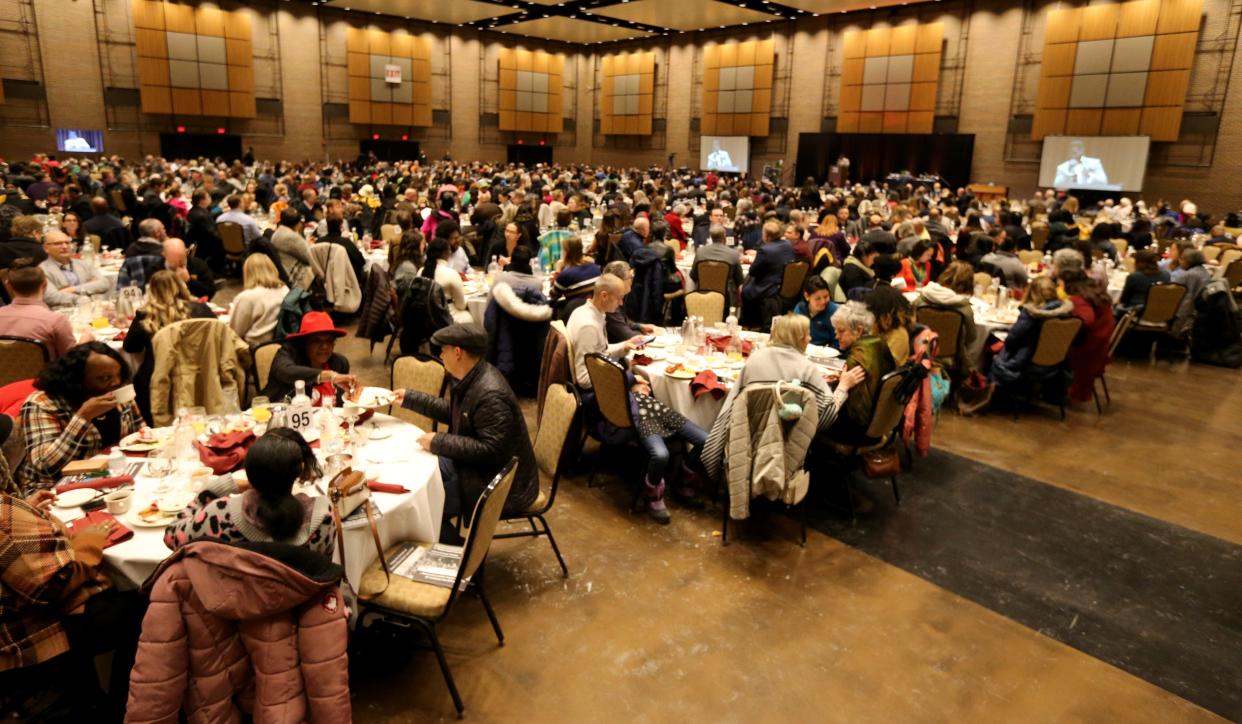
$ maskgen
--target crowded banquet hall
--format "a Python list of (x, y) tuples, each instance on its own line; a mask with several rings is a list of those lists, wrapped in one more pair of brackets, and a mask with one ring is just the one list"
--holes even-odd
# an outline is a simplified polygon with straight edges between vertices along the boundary
[(30, 722), (728, 721), (1193, 722), (1242, 721), (1242, 377), (1242, 153), (1240, 5), (1222, 0), (264, 0), (0, 0), (0, 684), (0, 716)]

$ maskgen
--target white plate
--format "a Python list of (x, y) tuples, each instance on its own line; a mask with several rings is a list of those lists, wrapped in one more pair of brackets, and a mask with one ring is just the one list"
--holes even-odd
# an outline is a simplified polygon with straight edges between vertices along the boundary
[(811, 358), (824, 358), (828, 359), (835, 358), (840, 356), (840, 351), (834, 348), (826, 346), (808, 345), (806, 349), (807, 356)]
[(90, 488), (78, 488), (62, 493), (56, 495), (55, 506), (61, 508), (76, 508), (90, 502), (102, 494), (102, 491)]
[(392, 430), (385, 426), (372, 425), (374, 426), (369, 426), (369, 440), (381, 440), (389, 438), (392, 436)]
[(119, 444), (119, 448), (124, 452), (150, 452), (158, 449), (162, 446), (164, 439), (157, 434), (154, 440), (148, 441), (142, 440), (138, 431), (122, 438)]
[(391, 404), (394, 400), (392, 391), (386, 388), (378, 387), (363, 387), (357, 403), (346, 402), (346, 404), (355, 404), (366, 409), (371, 410)]

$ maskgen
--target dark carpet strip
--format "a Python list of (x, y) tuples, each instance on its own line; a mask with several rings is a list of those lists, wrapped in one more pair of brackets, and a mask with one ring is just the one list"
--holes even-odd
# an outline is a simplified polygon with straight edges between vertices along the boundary
[(886, 483), (868, 482), (865, 488), (878, 503), (875, 511), (852, 522), (838, 513), (810, 510), (809, 525), (854, 547), (1230, 719), (1242, 719), (1242, 547), (1095, 500), (1073, 492), (940, 451), (935, 451), (898, 479), (904, 500), (898, 508)]

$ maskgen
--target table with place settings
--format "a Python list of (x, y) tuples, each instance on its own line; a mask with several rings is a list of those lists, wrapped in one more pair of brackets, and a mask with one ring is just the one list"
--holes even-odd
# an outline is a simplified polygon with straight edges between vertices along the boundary
[[(353, 468), (365, 471), (369, 480), (404, 486), (408, 492), (395, 494), (372, 491), (371, 500), (381, 541), (385, 549), (405, 540), (432, 542), (438, 540), (444, 500), (444, 491), (437, 457), (423, 450), (416, 442), (423, 430), (388, 415), (377, 414), (370, 420), (357, 426), (358, 434), (368, 437), (354, 452)], [(129, 457), (130, 462), (142, 463), (145, 467), (136, 475), (130, 511), (118, 516), (118, 520), (135, 532), (133, 538), (104, 550), (104, 563), (110, 576), (120, 588), (133, 588), (141, 585), (170, 553), (163, 540), (166, 523), (152, 527), (145, 525), (137, 513), (162, 496), (188, 500), (194, 493), (185, 482), (188, 472), (198, 464), (182, 464), (178, 471), (164, 478), (153, 477), (145, 468), (147, 460)], [(344, 521), (346, 578), (356, 589), (364, 572), (378, 558), (366, 513), (360, 509)], [(53, 507), (52, 512), (66, 522), (82, 516), (82, 509)], [(323, 494), (327, 484), (326, 478), (294, 491), (314, 496)], [(171, 428), (154, 431), (162, 440), (171, 437)], [(316, 450), (322, 463), (330, 453), (326, 450)]]

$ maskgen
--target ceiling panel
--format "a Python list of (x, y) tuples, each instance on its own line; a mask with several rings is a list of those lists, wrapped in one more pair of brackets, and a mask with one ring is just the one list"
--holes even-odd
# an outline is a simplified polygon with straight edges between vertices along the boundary
[(782, 19), (782, 16), (757, 11), (711, 0), (638, 0), (632, 2), (597, 8), (590, 11), (594, 15), (680, 30), (695, 30)]
[(331, 7), (356, 11), (375, 12), (400, 17), (456, 24), (467, 23), (513, 13), (513, 9), (507, 6), (468, 0), (329, 0), (323, 4)]
[(499, 25), (494, 29), (501, 32), (518, 34), (574, 43), (595, 43), (650, 36), (651, 33), (623, 27), (616, 27), (595, 22), (555, 16), (505, 25)]

